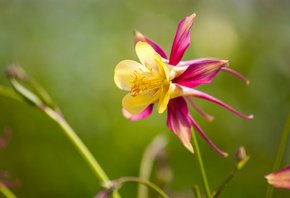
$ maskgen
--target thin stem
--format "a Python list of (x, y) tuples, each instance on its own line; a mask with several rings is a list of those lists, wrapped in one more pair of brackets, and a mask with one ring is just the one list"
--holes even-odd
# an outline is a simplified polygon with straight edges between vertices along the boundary
[(217, 198), (220, 194), (221, 192), (231, 180), (233, 178), (237, 171), (237, 170), (236, 166), (232, 172), (222, 184), (211, 194), (210, 198)]
[[(109, 178), (99, 164), (85, 145), (70, 126), (61, 115), (58, 114), (50, 108), (46, 107), (42, 109), (47, 115), (57, 123), (58, 123), (68, 137), (78, 150), (80, 153), (84, 158), (95, 173), (98, 178), (103, 182), (105, 182), (109, 181)], [(114, 198), (120, 198), (120, 196), (116, 191), (113, 195)]]
[(201, 198), (200, 191), (198, 185), (194, 185), (192, 189), (194, 194), (194, 197), (197, 198)]
[(4, 184), (0, 184), (1, 186), (0, 187), (0, 191), (8, 198), (17, 198), (11, 190), (10, 192), (10, 189), (4, 186), (2, 185)]
[(0, 85), (0, 95), (2, 95), (8, 98), (9, 98), (22, 102), (24, 102), (23, 98), (19, 95), (12, 89), (11, 88)]
[(195, 150), (196, 159), (197, 159), (200, 169), (204, 185), (207, 197), (210, 197), (211, 193), (210, 188), (208, 183), (207, 178), (204, 167), (201, 155), (198, 144), (196, 136), (194, 130), (192, 130), (193, 146)]
[[(60, 126), (68, 137), (78, 150), (95, 173), (98, 178), (103, 182), (109, 181), (108, 177), (103, 170), (91, 153), (85, 145), (70, 126), (65, 120), (62, 116), (61, 114), (42, 103), (38, 96), (37, 96), (17, 82), (16, 79), (12, 78), (10, 80), (11, 84), (16, 91), (22, 96), (26, 99), (26, 101), (34, 105), (44, 112), (53, 120), (60, 125)], [(116, 191), (113, 195), (114, 198), (120, 198), (120, 196)]]
[[(289, 113), (284, 129), (282, 135), (279, 146), (276, 156), (276, 157), (273, 168), (272, 172), (274, 172), (278, 171), (281, 163), (284, 152), (286, 146), (287, 140), (290, 130), (290, 113)], [(271, 198), (272, 196), (274, 187), (273, 186), (269, 184), (267, 189), (266, 198)]]
[[(154, 138), (154, 139), (151, 143), (146, 149), (143, 155), (140, 168), (139, 177), (143, 179), (149, 180), (155, 158), (156, 159), (157, 154), (166, 146), (167, 142), (167, 138), (162, 135), (158, 135), (158, 136)], [(138, 193), (137, 197), (140, 198), (148, 198), (148, 188), (142, 185), (138, 185)]]
[(134, 177), (124, 177), (116, 180), (110, 181), (106, 186), (106, 183), (104, 183), (105, 186), (110, 187), (114, 187), (119, 186), (123, 183), (130, 182), (136, 182), (147, 186), (155, 190), (161, 197), (165, 198), (169, 198), (158, 186), (151, 182), (145, 179)]

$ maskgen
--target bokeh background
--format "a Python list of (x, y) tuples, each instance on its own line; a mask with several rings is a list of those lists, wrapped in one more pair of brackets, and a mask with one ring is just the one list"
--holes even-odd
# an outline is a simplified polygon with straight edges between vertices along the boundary
[[(166, 150), (168, 154), (168, 162), (172, 170), (172, 178), (166, 186), (167, 191), (172, 197), (177, 194), (181, 197), (192, 196), (191, 187), (194, 183), (203, 186), (195, 158), (182, 145), (178, 139), (166, 126), (166, 113), (159, 115), (156, 111), (147, 119), (135, 122), (128, 121), (121, 115), (121, 101), (126, 92), (119, 90), (113, 82), (114, 68), (119, 61), (126, 59), (137, 60), (134, 49), (133, 30), (137, 30), (160, 44), (169, 54), (178, 22), (195, 11), (197, 16), (191, 32), (191, 43), (182, 60), (204, 57), (217, 57), (223, 59), (231, 59), (230, 67), (247, 77), (251, 82), (249, 86), (239, 79), (223, 71), (208, 85), (199, 86), (198, 89), (215, 96), (245, 114), (254, 114), (254, 120), (245, 120), (214, 104), (199, 99), (195, 100), (204, 110), (215, 117), (214, 122), (206, 122), (194, 109), (190, 108), (192, 115), (215, 144), (230, 154), (226, 159), (217, 153), (199, 136), (198, 137), (211, 189), (215, 189), (231, 172), (233, 165), (233, 153), (238, 146), (243, 145), (251, 156), (250, 161), (236, 176), (223, 192), (222, 197), (265, 197), (267, 185), (264, 176), (271, 172), (275, 156), (290, 107), (290, 0), (228, 0), (216, 1), (168, 0), (126, 1), (108, 0), (64, 1), (0, 0), (0, 71), (13, 63), (19, 63), (26, 71), (43, 85), (61, 108), (65, 117), (104, 168), (110, 178), (115, 179), (124, 176), (138, 176), (140, 161), (145, 148), (155, 136), (161, 133), (166, 135), (169, 140)], [(0, 96), (0, 129), (8, 126), (12, 127), (13, 135), (9, 144), (0, 154), (0, 169), (9, 171), (13, 179), (21, 180), (22, 186), (12, 191), (19, 197), (93, 197), (101, 189), (93, 173), (58, 126), (45, 115), (35, 108)], [(136, 197), (137, 184), (127, 184), (119, 191), (123, 197)], [(290, 143), (289, 140), (282, 163), (283, 167), (290, 164)], [(276, 189), (273, 197), (290, 197), (290, 190)], [(9, 86), (8, 80), (1, 74), (0, 83)]]

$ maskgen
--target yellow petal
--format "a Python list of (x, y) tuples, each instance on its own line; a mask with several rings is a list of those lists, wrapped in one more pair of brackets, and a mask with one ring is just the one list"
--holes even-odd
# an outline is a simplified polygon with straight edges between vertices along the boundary
[(158, 108), (157, 106), (158, 113), (163, 113), (167, 108), (168, 103), (170, 98), (170, 94), (171, 90), (170, 92), (171, 82), (170, 84), (164, 85), (161, 87), (159, 97)]
[(139, 71), (140, 71), (141, 68), (144, 72), (149, 72), (149, 70), (143, 65), (135, 61), (129, 60), (126, 60), (122, 61), (117, 65), (115, 69), (114, 80), (116, 85), (121, 89), (129, 91), (131, 90), (131, 82), (133, 78), (132, 77), (134, 70)]
[(163, 62), (161, 56), (157, 53), (156, 52), (154, 56), (155, 62), (156, 62), (159, 69), (160, 76), (169, 81), (169, 70), (165, 64)]
[(159, 55), (160, 56), (159, 54), (155, 52), (155, 51), (148, 43), (139, 41), (136, 45), (135, 48), (136, 53), (141, 63), (149, 68), (153, 68), (152, 69), (155, 73), (160, 74), (159, 68), (155, 60), (155, 54)]
[(158, 100), (159, 94), (157, 91), (152, 91), (150, 92), (146, 92), (139, 95), (133, 96), (129, 93), (123, 98), (122, 102), (122, 106), (130, 113), (135, 115), (140, 113), (147, 108), (150, 104), (154, 103)]

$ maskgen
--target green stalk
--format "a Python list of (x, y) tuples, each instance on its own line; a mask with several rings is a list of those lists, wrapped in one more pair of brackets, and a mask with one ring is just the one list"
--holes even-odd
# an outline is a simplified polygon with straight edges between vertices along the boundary
[(96, 175), (102, 182), (109, 181), (108, 177), (95, 159), (91, 153), (85, 145), (70, 126), (65, 120), (62, 116), (57, 113), (50, 108), (46, 107), (42, 109), (45, 114), (47, 115), (59, 125), (77, 149), (87, 162), (91, 168), (92, 168)]
[[(275, 172), (279, 170), (281, 163), (284, 152), (286, 145), (288, 137), (290, 130), (290, 113), (289, 113), (284, 129), (282, 135), (279, 146), (276, 156), (276, 157), (273, 168), (272, 172)], [(271, 198), (273, 193), (274, 187), (272, 185), (268, 185), (266, 196), (266, 198)]]
[(204, 167), (201, 155), (198, 144), (196, 136), (194, 130), (192, 130), (193, 146), (195, 151), (195, 155), (199, 165), (201, 174), (202, 176), (203, 182), (205, 189), (207, 197), (210, 197), (211, 193), (207, 178)]
[(165, 198), (169, 198), (158, 186), (151, 182), (145, 179), (134, 177), (121, 177), (123, 178), (119, 178), (119, 179), (107, 182), (104, 182), (103, 185), (106, 188), (117, 188), (123, 184), (123, 183), (130, 182), (136, 182), (147, 186), (155, 190), (161, 197)]
[[(17, 80), (13, 78), (9, 78), (10, 82), (13, 87), (20, 95), (24, 97), (26, 101), (33, 105), (37, 107), (41, 110), (59, 125), (83, 157), (88, 164), (92, 169), (97, 177), (98, 177), (100, 181), (105, 182), (109, 181), (108, 177), (99, 164), (85, 145), (70, 126), (65, 120), (60, 113), (43, 104), (40, 98), (17, 82)], [(120, 198), (120, 195), (116, 192), (112, 194), (114, 198)], [(3, 93), (7, 96), (9, 96), (10, 95)]]
[[(151, 143), (146, 149), (143, 155), (140, 168), (139, 177), (143, 179), (149, 180), (151, 174), (154, 161), (156, 158), (156, 157), (161, 150), (166, 146), (167, 142), (167, 141), (166, 137), (162, 135), (158, 135), (158, 136), (154, 138), (154, 139)], [(148, 188), (146, 188), (146, 186), (139, 184), (141, 185), (138, 185), (137, 197), (140, 198), (148, 198)]]
[(11, 88), (0, 85), (0, 95), (2, 95), (8, 98), (16, 100), (22, 102), (24, 102), (23, 97), (22, 97), (18, 94), (12, 89)]
[(17, 198), (11, 190), (10, 192), (10, 189), (5, 186), (2, 185), (4, 184), (0, 184), (0, 190), (3, 194), (4, 195), (8, 198)]

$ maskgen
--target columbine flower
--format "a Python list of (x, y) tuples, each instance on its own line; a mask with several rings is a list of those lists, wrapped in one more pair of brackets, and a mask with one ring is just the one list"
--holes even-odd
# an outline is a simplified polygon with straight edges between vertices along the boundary
[(194, 23), (195, 14), (185, 18), (179, 23), (169, 59), (163, 49), (153, 41), (136, 31), (135, 34), (135, 47), (136, 53), (141, 63), (130, 60), (121, 61), (117, 66), (115, 70), (114, 81), (119, 88), (125, 90), (130, 91), (123, 99), (122, 103), (123, 109), (123, 115), (130, 120), (144, 119), (150, 115), (152, 111), (154, 103), (157, 103), (157, 107), (158, 113), (163, 113), (167, 108), (167, 124), (169, 129), (173, 131), (188, 150), (193, 153), (193, 148), (190, 142), (191, 130), (192, 125), (202, 136), (216, 151), (225, 156), (228, 155), (216, 147), (209, 139), (188, 112), (188, 108), (185, 97), (189, 102), (202, 116), (208, 120), (212, 120), (213, 118), (200, 109), (191, 97), (201, 98), (215, 103), (222, 106), (236, 114), (246, 119), (251, 119), (253, 115), (247, 116), (242, 114), (215, 98), (198, 90), (191, 89), (199, 85), (210, 83), (213, 78), (222, 70), (229, 72), (239, 77), (248, 83), (248, 80), (236, 72), (227, 68), (229, 61), (212, 58), (204, 58), (187, 61), (181, 61), (184, 53), (190, 42), (190, 29)]
[(285, 188), (290, 189), (290, 166), (288, 166), (276, 172), (266, 175), (265, 178), (267, 179), (268, 183), (274, 186), (274, 187), (281, 188)]

